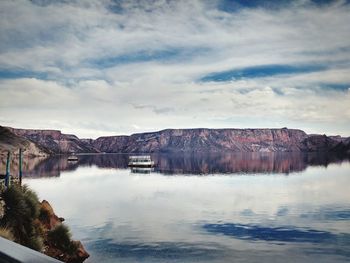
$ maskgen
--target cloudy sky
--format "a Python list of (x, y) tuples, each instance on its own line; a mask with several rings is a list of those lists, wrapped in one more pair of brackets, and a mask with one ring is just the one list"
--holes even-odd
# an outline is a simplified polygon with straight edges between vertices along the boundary
[(350, 1), (277, 1), (213, 1), (165, 1), (121, 1), (103, 0), (75, 1), (25, 0), (11, 1), (1, 0), (0, 8), (0, 125), (27, 128), (42, 128), (59, 129), (66, 133), (73, 133), (81, 137), (97, 137), (103, 135), (127, 134), (171, 128), (207, 127), (212, 128), (246, 128), (279, 127), (300, 128), (309, 133), (318, 133), (350, 135)]

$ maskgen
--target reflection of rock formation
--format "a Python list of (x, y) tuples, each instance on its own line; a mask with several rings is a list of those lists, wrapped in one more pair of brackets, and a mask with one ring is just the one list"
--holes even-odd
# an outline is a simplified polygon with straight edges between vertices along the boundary
[[(230, 153), (220, 154), (213, 153), (209, 154), (154, 154), (151, 158), (155, 161), (155, 165), (154, 171), (164, 174), (211, 174), (220, 173), (224, 174), (235, 173), (286, 173), (302, 171), (309, 165), (319, 165), (326, 166), (331, 163), (336, 162), (340, 162), (343, 160), (335, 155), (291, 153)], [(46, 159), (34, 158), (32, 159), (24, 158), (24, 177), (52, 177), (59, 176), (61, 171), (68, 171), (77, 169), (80, 166), (96, 166), (102, 168), (128, 169), (128, 155), (124, 154), (99, 154), (95, 155), (78, 155), (78, 162), (68, 162), (67, 156), (56, 156)], [(11, 172), (13, 174), (18, 173), (16, 164), (14, 159)], [(1, 159), (2, 167), (5, 167), (5, 160)]]
[(165, 156), (159, 156), (157, 169), (162, 173), (196, 174), (230, 173), (287, 173), (295, 171), (301, 171), (306, 168), (307, 164), (303, 159), (303, 155), (299, 154), (281, 154), (265, 153), (263, 154), (259, 153), (229, 154), (230, 153), (222, 155), (217, 154), (197, 155), (191, 155), (173, 156), (172, 158), (168, 158)]
[(157, 164), (156, 169), (162, 173), (177, 174), (203, 174), (226, 173), (286, 173), (302, 171), (309, 165), (321, 165), (326, 166), (332, 162), (341, 162), (342, 160), (333, 155), (292, 153), (228, 153), (224, 154), (180, 155), (160, 155), (155, 159)]
[(90, 166), (95, 165), (101, 168), (127, 168), (128, 166), (128, 161), (129, 155), (125, 154), (98, 154), (96, 155), (80, 155), (79, 158), (79, 165), (85, 165)]
[(73, 170), (77, 168), (78, 164), (76, 163), (68, 162), (67, 157), (59, 156), (55, 156), (53, 157), (52, 157), (37, 163), (37, 165), (30, 170), (25, 170), (24, 172), (24, 176), (27, 177), (56, 177), (60, 176), (60, 172), (62, 171), (69, 170)]
[[(25, 156), (23, 159), (22, 166), (22, 170), (24, 174), (33, 170), (42, 162), (48, 158), (44, 157), (33, 157)], [(11, 156), (10, 169), (10, 174), (13, 175), (17, 176), (19, 172), (19, 157), (17, 156)], [(0, 173), (5, 173), (6, 159), (5, 155), (0, 158)]]
[[(34, 158), (28, 157), (23, 158), (23, 177), (56, 177), (60, 176), (61, 171), (69, 170), (73, 170), (78, 167), (78, 163), (67, 162), (67, 157), (59, 156), (54, 156), (49, 158), (37, 157)], [(12, 157), (10, 167), (10, 172), (11, 176), (18, 176), (18, 171), (19, 173), (18, 167), (19, 167), (18, 163), (19, 161), (18, 157)], [(1, 169), (0, 173), (5, 173), (6, 157), (0, 158)]]

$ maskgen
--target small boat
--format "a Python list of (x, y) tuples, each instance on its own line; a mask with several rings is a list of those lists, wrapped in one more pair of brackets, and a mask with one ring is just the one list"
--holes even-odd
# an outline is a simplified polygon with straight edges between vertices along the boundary
[(147, 155), (143, 155), (145, 156), (131, 156), (129, 157), (129, 161), (128, 166), (133, 167), (152, 167), (154, 166), (154, 162), (151, 160), (151, 156)]
[(74, 155), (70, 155), (72, 156), (69, 156), (67, 160), (70, 161), (75, 162), (73, 161), (78, 161), (78, 157)]

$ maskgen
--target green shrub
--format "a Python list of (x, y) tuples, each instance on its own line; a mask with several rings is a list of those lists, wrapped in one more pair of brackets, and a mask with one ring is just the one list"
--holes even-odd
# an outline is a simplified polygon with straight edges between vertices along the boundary
[(54, 246), (71, 255), (75, 253), (77, 249), (77, 245), (71, 240), (71, 234), (67, 226), (63, 224), (60, 224), (50, 231), (48, 233), (48, 239)]
[(15, 241), (23, 245), (31, 248), (40, 251), (42, 247), (42, 240), (39, 235), (38, 231), (37, 226), (34, 222), (37, 218), (39, 214), (39, 203), (37, 195), (33, 191), (29, 190), (26, 186), (13, 185), (2, 192), (2, 197), (5, 202), (5, 213), (3, 217), (0, 222), (3, 227), (7, 227), (12, 230), (13, 236), (14, 234)]
[(71, 255), (75, 254), (78, 248), (77, 244), (71, 240), (71, 235), (67, 226), (60, 224), (46, 234), (47, 230), (41, 222), (49, 222), (50, 218), (50, 214), (46, 209), (42, 209), (36, 194), (26, 186), (14, 185), (0, 191), (0, 196), (5, 203), (4, 210), (4, 215), (0, 220), (0, 235), (6, 238), (38, 251), (41, 251), (43, 246), (43, 238), (45, 238), (45, 243), (47, 242), (51, 245), (59, 249), (64, 253)]
[(30, 217), (34, 219), (38, 218), (39, 214), (39, 200), (37, 194), (33, 191), (29, 189), (27, 185), (23, 185), (25, 186), (22, 186), (22, 191), (24, 195), (27, 206), (30, 210)]
[(29, 247), (37, 251), (41, 251), (43, 246), (43, 241), (42, 237), (41, 237), (37, 235), (33, 235), (29, 237), (27, 243), (28, 247)]

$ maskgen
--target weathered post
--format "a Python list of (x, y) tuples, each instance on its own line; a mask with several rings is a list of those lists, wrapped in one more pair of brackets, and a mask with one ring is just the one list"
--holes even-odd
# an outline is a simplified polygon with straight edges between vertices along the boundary
[(23, 160), (22, 155), (22, 150), (20, 147), (19, 152), (19, 182), (21, 186), (22, 183), (22, 158)]
[(11, 154), (9, 150), (7, 156), (6, 168), (5, 183), (5, 184), (6, 189), (9, 185), (10, 179), (10, 160)]

